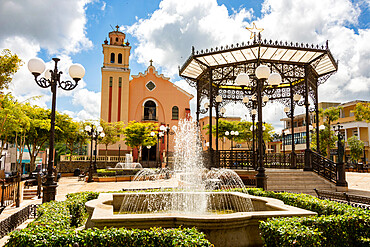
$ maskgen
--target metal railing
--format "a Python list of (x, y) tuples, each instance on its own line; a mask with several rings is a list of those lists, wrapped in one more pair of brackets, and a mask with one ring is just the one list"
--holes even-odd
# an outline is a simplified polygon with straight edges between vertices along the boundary
[(10, 205), (14, 203), (16, 198), (17, 188), (18, 184), (15, 180), (10, 182), (5, 182), (5, 180), (1, 180), (1, 184), (0, 193), (1, 198), (0, 213), (5, 207)]
[[(214, 159), (216, 162), (219, 161), (219, 167), (237, 169), (243, 169), (254, 170), (256, 169), (257, 155), (249, 150), (219, 150), (218, 153), (214, 152)], [(291, 154), (273, 153), (268, 153), (264, 155), (264, 165), (266, 168), (270, 168), (285, 169), (292, 168), (291, 161)], [(296, 156), (296, 169), (304, 169), (304, 153), (297, 153)], [(255, 155), (254, 160), (253, 155)]]
[(32, 204), (23, 208), (15, 213), (0, 221), (0, 238), (4, 237), (6, 235), (17, 228), (17, 227), (25, 221), (30, 218), (36, 218), (37, 212), (37, 205)]
[(319, 154), (313, 151), (312, 150), (311, 155), (312, 168), (314, 172), (323, 177), (331, 182), (336, 183), (337, 177), (337, 167), (335, 163), (331, 160), (330, 160)]
[(319, 199), (327, 199), (336, 201), (348, 204), (355, 207), (358, 207), (366, 209), (370, 209), (370, 197), (361, 196), (355, 195), (351, 195), (344, 192), (334, 192), (314, 189)]
[[(70, 155), (61, 155), (60, 157), (60, 161), (90, 161), (90, 156), (86, 155), (72, 155), (72, 159), (71, 160)], [(119, 156), (109, 156), (105, 157), (105, 155), (99, 155), (101, 156), (97, 156), (97, 161), (101, 161), (116, 162), (123, 162), (123, 164), (126, 160), (126, 159), (125, 155)], [(93, 160), (94, 162), (94, 158), (93, 156)]]

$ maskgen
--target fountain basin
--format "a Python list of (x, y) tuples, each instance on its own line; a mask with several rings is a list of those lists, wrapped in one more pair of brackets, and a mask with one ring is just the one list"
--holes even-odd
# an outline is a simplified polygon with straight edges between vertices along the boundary
[[(262, 246), (264, 241), (260, 238), (259, 221), (274, 217), (313, 216), (317, 213), (286, 205), (282, 201), (271, 198), (259, 197), (237, 192), (157, 192), (151, 193), (151, 200), (155, 200), (156, 197), (161, 201), (164, 195), (174, 193), (186, 193), (199, 194), (204, 193), (209, 197), (215, 207), (222, 207), (223, 202), (219, 202), (223, 198), (228, 198), (228, 205), (234, 211), (231, 213), (224, 213), (220, 214), (210, 213), (203, 213), (167, 212), (143, 213), (115, 214), (121, 208), (123, 200), (128, 199), (127, 196), (145, 199), (144, 195), (150, 193), (101, 193), (97, 199), (86, 203), (87, 209), (89, 214), (89, 218), (86, 224), (86, 228), (96, 227), (102, 229), (105, 227), (118, 227), (145, 229), (152, 227), (175, 228), (180, 226), (187, 227), (195, 227), (206, 234), (208, 240), (216, 246)], [(235, 210), (235, 203), (241, 202), (251, 200), (254, 210), (250, 212)], [(136, 202), (140, 203), (140, 199)]]

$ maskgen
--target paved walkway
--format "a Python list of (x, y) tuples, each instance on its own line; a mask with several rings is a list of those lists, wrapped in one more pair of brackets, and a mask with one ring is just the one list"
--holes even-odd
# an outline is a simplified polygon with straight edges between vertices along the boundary
[[(173, 179), (158, 181), (147, 181), (125, 182), (95, 182), (89, 183), (82, 181), (78, 181), (78, 177), (62, 177), (58, 183), (56, 200), (65, 200), (67, 194), (76, 192), (87, 191), (107, 192), (108, 191), (119, 191), (123, 189), (143, 189), (152, 188), (175, 187), (177, 186), (177, 181)], [(347, 172), (346, 177), (348, 184), (348, 193), (356, 195), (366, 196), (370, 197), (370, 173), (365, 173)], [(10, 207), (6, 208), (0, 216), (0, 220), (7, 217), (17, 211), (21, 208), (28, 205), (31, 204), (40, 204), (42, 199), (32, 199), (30, 200), (25, 200), (21, 203), (21, 207), (19, 208)], [(6, 241), (6, 236), (2, 239), (0, 239), (0, 247), (4, 245)], [(27, 226), (24, 223), (21, 228)]]

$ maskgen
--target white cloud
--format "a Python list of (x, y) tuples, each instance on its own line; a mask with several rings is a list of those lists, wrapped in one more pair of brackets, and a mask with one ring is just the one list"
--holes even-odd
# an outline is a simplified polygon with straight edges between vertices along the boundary
[(138, 62), (146, 64), (151, 59), (162, 66), (163, 72), (168, 75), (172, 76), (177, 73), (177, 66), (182, 64), (190, 54), (191, 50), (191, 46), (201, 49), (212, 47), (222, 44), (224, 45), (243, 40), (249, 32), (243, 28), (245, 19), (250, 19), (252, 15), (252, 10), (243, 9), (229, 16), (227, 8), (223, 5), (219, 6), (215, 0), (205, 0), (201, 1), (191, 0), (183, 0), (177, 1), (163, 0), (160, 4), (158, 9), (147, 19), (139, 19), (134, 25), (123, 28), (129, 33), (136, 37), (139, 42), (133, 53)]
[[(91, 2), (90, 0), (41, 1), (28, 1), (24, 0), (14, 1), (6, 0), (0, 2), (0, 22), (7, 25), (0, 25), (0, 50), (5, 48), (9, 49), (23, 60), (23, 65), (15, 75), (11, 84), (9, 90), (19, 101), (27, 101), (45, 108), (50, 107), (51, 95), (50, 88), (44, 89), (38, 86), (34, 80), (34, 78), (27, 68), (27, 61), (31, 58), (36, 57), (42, 48), (50, 54), (60, 58), (58, 69), (63, 72), (61, 79), (63, 81), (72, 79), (68, 75), (69, 66), (74, 63), (71, 56), (75, 53), (92, 48), (92, 43), (86, 36), (85, 28), (87, 20), (85, 11), (87, 4)], [(63, 111), (78, 120), (84, 119), (99, 118), (100, 107), (96, 108), (100, 103), (100, 93), (90, 92), (86, 89), (86, 83), (82, 79), (77, 87), (72, 91), (67, 91), (57, 88), (58, 106), (61, 98), (67, 102), (69, 97), (82, 106), (83, 110), (79, 112), (72, 109)], [(45, 61), (47, 70), (54, 68), (54, 61)], [(90, 100), (96, 96), (97, 102), (92, 107)], [(102, 8), (105, 8), (106, 3), (102, 1)], [(77, 97), (83, 97), (78, 100)]]
[(72, 103), (77, 106), (82, 106), (83, 108), (84, 109), (76, 113), (73, 117), (81, 120), (94, 119), (99, 119), (100, 117), (100, 108), (101, 94), (100, 92), (96, 93), (96, 92), (89, 91), (86, 89), (82, 89), (78, 90), (74, 93)]
[[(4, 23), (0, 27), (0, 40), (19, 36), (24, 38), (28, 41), (46, 49), (51, 53), (56, 53), (61, 51), (67, 53), (74, 53), (92, 47), (92, 42), (86, 37), (85, 28), (86, 21), (85, 12), (85, 6), (90, 1), (86, 0), (75, 1), (77, 0), (51, 1), (34, 1), (20, 0), (16, 1), (8, 0), (0, 1), (0, 23)], [(25, 45), (20, 42), (19, 46)]]
[[(138, 39), (137, 47), (133, 53), (138, 62), (146, 64), (148, 60), (152, 59), (161, 66), (165, 74), (172, 76), (177, 74), (177, 66), (182, 65), (190, 54), (192, 45), (198, 50), (249, 40), (249, 33), (245, 28), (255, 21), (257, 26), (265, 29), (262, 34), (263, 38), (277, 40), (319, 44), (323, 44), (329, 39), (329, 47), (335, 59), (339, 59), (339, 70), (324, 84), (319, 89), (319, 100), (344, 102), (357, 99), (370, 100), (370, 72), (369, 68), (370, 50), (368, 43), (370, 36), (370, 29), (357, 29), (359, 25), (358, 21), (362, 11), (360, 3), (353, 3), (349, 0), (306, 0), (302, 1), (286, 0), (265, 0), (262, 6), (262, 16), (257, 18), (253, 15), (253, 11), (241, 7), (230, 15), (224, 5), (218, 5), (216, 0), (194, 1), (180, 0), (182, 1), (163, 0), (158, 9), (146, 19), (139, 19), (134, 25), (123, 28)], [(283, 106), (266, 106), (266, 121), (270, 121), (280, 125), (279, 119), (284, 116), (275, 112), (282, 111)], [(243, 116), (245, 111), (240, 106), (227, 106), (229, 112)], [(181, 82), (179, 86), (188, 91), (188, 87)], [(192, 112), (195, 113), (195, 104), (192, 104)], [(351, 28), (356, 26), (356, 32)]]

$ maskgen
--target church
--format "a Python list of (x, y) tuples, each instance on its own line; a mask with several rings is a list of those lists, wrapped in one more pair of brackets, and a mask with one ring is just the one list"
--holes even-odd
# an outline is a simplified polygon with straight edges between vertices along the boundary
[[(109, 32), (109, 39), (106, 39), (102, 45), (104, 58), (101, 70), (102, 75), (101, 92), (101, 119), (110, 122), (122, 121), (126, 124), (131, 121), (144, 122), (150, 122), (158, 124), (158, 128), (162, 125), (171, 127), (178, 124), (179, 120), (190, 116), (190, 107), (189, 102), (193, 96), (171, 82), (170, 78), (158, 73), (151, 60), (145, 72), (135, 75), (131, 75), (129, 60), (131, 48), (130, 44), (125, 39), (125, 34), (119, 31), (117, 26), (115, 31)], [(167, 137), (160, 139), (159, 150), (156, 145), (148, 150), (147, 147), (142, 147), (142, 161), (157, 161), (158, 151), (163, 162), (163, 154), (166, 150), (167, 146)], [(132, 151), (135, 159), (137, 158), (138, 154), (137, 150), (133, 150), (125, 145), (123, 139), (121, 141), (108, 147), (108, 156), (121, 156)], [(169, 135), (169, 152), (172, 152), (174, 144), (173, 135)], [(105, 148), (100, 147), (101, 154), (105, 152)]]

